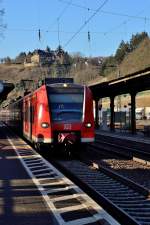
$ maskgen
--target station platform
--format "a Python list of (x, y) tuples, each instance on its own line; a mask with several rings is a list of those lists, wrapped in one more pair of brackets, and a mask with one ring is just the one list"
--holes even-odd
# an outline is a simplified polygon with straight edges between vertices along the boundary
[(119, 131), (116, 130), (112, 132), (113, 131), (107, 130), (97, 129), (96, 128), (95, 133), (101, 135), (108, 136), (121, 139), (124, 140), (129, 140), (135, 142), (143, 143), (148, 144), (150, 145), (150, 137), (146, 137), (140, 133), (137, 132), (137, 134), (134, 134), (134, 135), (129, 132)]
[(91, 225), (120, 225), (117, 221), (112, 218), (102, 207), (98, 205), (77, 186), (69, 180), (40, 155), (36, 152), (25, 142), (13, 133), (2, 123), (0, 123), (0, 225), (59, 225), (80, 225), (84, 224)]
[[(128, 155), (129, 154), (132, 153), (133, 158), (138, 161), (144, 163), (149, 164), (150, 158), (150, 137), (147, 137), (142, 134), (138, 132), (135, 134), (134, 135), (128, 132), (122, 132), (124, 131), (119, 132), (118, 130), (112, 131), (97, 129), (95, 131), (96, 136), (96, 140), (102, 141), (110, 143), (114, 145), (123, 146), (125, 152), (126, 150)], [(130, 153), (128, 152), (128, 151), (129, 149)]]
[[(22, 165), (11, 144), (8, 137), (8, 131), (5, 126), (1, 125), (0, 130), (0, 225), (5, 225), (3, 224), (12, 225), (42, 225), (42, 224), (46, 225), (53, 224), (57, 225), (58, 224), (54, 217), (52, 213), (46, 205), (42, 196), (36, 187), (32, 179), (27, 173), (25, 169)], [(9, 137), (16, 142), (16, 139), (18, 145), (23, 145), (22, 141), (13, 136), (9, 132)]]

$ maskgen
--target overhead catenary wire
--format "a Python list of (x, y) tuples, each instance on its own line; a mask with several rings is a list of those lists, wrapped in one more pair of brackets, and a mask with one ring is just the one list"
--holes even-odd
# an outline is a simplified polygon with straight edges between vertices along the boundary
[[(133, 15), (123, 14), (124, 13), (113, 12), (109, 11), (101, 10), (101, 13), (108, 14), (116, 16), (120, 16), (125, 17), (136, 19), (144, 20), (147, 19), (145, 20), (150, 20), (150, 18), (148, 17)], [(71, 3), (69, 4), (75, 7), (80, 8), (85, 10), (96, 11), (96, 9), (90, 8), (79, 4), (73, 3)], [(58, 0), (58, 1), (66, 4), (70, 3), (66, 0)]]
[(67, 2), (66, 4), (67, 4), (61, 11), (57, 17), (54, 21), (54, 22), (49, 26), (48, 31), (50, 28), (51, 27), (57, 23), (58, 23), (58, 22), (63, 16), (68, 9), (71, 4), (72, 4), (72, 0), (68, 1)]
[[(143, 17), (138, 15), (141, 14), (144, 10), (141, 11), (135, 15), (121, 14), (123, 13), (113, 12), (101, 10), (101, 13), (108, 14), (116, 16), (121, 16), (126, 17), (129, 19), (125, 20), (116, 26), (107, 31), (101, 33), (105, 34), (103, 35), (105, 36), (109, 34), (109, 33), (113, 33), (114, 31), (115, 30), (116, 30), (125, 25), (127, 25), (128, 22), (132, 20), (130, 19), (136, 19), (143, 20), (144, 22), (144, 30), (147, 30), (145, 29), (146, 25), (146, 22), (150, 21), (150, 18), (148, 17)], [(86, 10), (90, 10), (95, 12), (96, 10), (97, 9), (93, 9), (79, 4), (73, 3), (71, 3), (72, 6), (80, 8)], [(68, 0), (57, 0), (63, 3), (67, 4)], [(99, 33), (100, 32), (96, 32), (94, 33)], [(127, 30), (125, 33), (127, 34)], [(95, 32), (91, 32), (93, 33)]]
[[(36, 33), (40, 30), (38, 29), (26, 28), (22, 29), (24, 28), (7, 28), (8, 31), (13, 32), (36, 32)], [(96, 30), (98, 31), (90, 31), (90, 34), (101, 35), (103, 35), (107, 32), (105, 31), (100, 31)], [(69, 34), (73, 34), (76, 32), (72, 30), (73, 31), (69, 30), (71, 31), (67, 30), (59, 30), (59, 33)], [(40, 29), (41, 32), (52, 33), (58, 33), (58, 29), (56, 30), (52, 30)], [(80, 34), (84, 34), (87, 35), (87, 31), (84, 31), (80, 32)], [(119, 34), (125, 33), (123, 31), (119, 31), (114, 33)]]
[[(84, 10), (88, 10), (96, 12), (96, 9), (93, 9), (84, 5), (77, 4), (72, 2), (72, 0), (57, 0), (60, 2), (67, 4), (59, 14), (55, 22), (56, 23), (58, 24), (58, 19), (59, 21), (64, 14), (68, 7), (72, 5), (73, 6), (80, 8), (83, 8)], [(135, 15), (130, 15), (113, 12), (101, 10), (101, 13), (105, 13), (110, 14), (117, 16), (121, 16), (136, 19), (142, 19), (144, 22), (144, 28), (146, 25), (150, 20), (150, 18), (145, 16), (146, 17), (142, 17)], [(118, 25), (108, 31), (90, 31), (91, 34), (96, 34), (105, 35), (109, 33), (110, 32), (112, 32), (117, 29), (121, 27), (122, 25), (127, 24), (128, 21), (131, 21), (129, 20), (125, 20)], [(29, 28), (12, 28), (7, 26), (7, 30), (9, 31), (28, 32), (39, 32), (39, 29)], [(58, 28), (57, 30), (53, 30), (40, 28), (40, 32), (54, 33), (58, 33)], [(70, 31), (60, 30), (59, 28), (59, 33), (65, 33), (72, 34), (76, 32), (74, 31)], [(115, 32), (118, 34), (125, 33), (123, 32)], [(88, 32), (81, 32), (79, 33), (85, 34)], [(5, 27), (6, 29), (6, 26)]]
[(59, 19), (57, 20), (58, 24), (58, 43), (60, 47), (60, 23)]
[(71, 4), (72, 2), (72, 0), (71, 0), (67, 2), (67, 4), (62, 10), (59, 14), (55, 21), (50, 25), (52, 26), (57, 23), (57, 31), (58, 43), (60, 47), (60, 20), (63, 16)]
[[(93, 56), (91, 54), (91, 34), (90, 29), (90, 25), (88, 22), (88, 29), (87, 36), (89, 49), (89, 57)], [(88, 13), (88, 18), (89, 16), (90, 8), (89, 10), (89, 7), (87, 11)]]
[(41, 44), (41, 21), (40, 8), (40, 2), (39, 0), (37, 6), (37, 10), (38, 24), (37, 34), (38, 36), (38, 40)]
[(105, 0), (97, 9), (85, 22), (84, 24), (80, 26), (80, 27), (73, 35), (65, 44), (64, 47), (65, 47), (77, 36), (80, 32), (89, 22), (90, 21), (91, 21), (96, 14), (100, 11), (109, 0)]
[[(105, 31), (96, 31), (90, 30), (90, 40), (93, 34), (94, 35), (104, 35), (104, 36), (109, 34), (110, 33), (122, 34), (126, 33), (126, 34), (131, 32), (127, 32), (127, 27), (125, 27), (125, 25), (127, 26), (127, 23), (133, 18), (142, 19), (144, 24), (143, 25), (144, 29), (149, 22), (150, 20), (150, 18), (146, 17), (139, 17), (138, 15), (139, 13), (134, 16), (129, 16), (124, 14), (116, 13), (114, 14), (117, 15), (121, 15), (129, 17), (127, 18), (129, 19), (122, 22), (116, 26), (109, 29)], [(60, 29), (53, 30), (48, 30), (41, 28), (40, 29), (40, 39), (44, 36), (44, 32), (47, 33), (57, 33), (58, 35), (58, 30), (59, 30), (59, 36), (61, 36), (61, 33), (68, 34), (70, 34), (69, 33), (74, 35), (77, 32), (69, 30), (68, 31), (63, 30), (59, 28)], [(10, 31), (27, 32), (36, 32), (36, 38), (38, 33), (38, 41), (39, 39), (39, 29), (29, 28), (11, 28), (7, 27), (7, 30)], [(57, 18), (61, 19), (64, 14), (67, 11), (65, 11), (68, 7), (72, 5), (72, 0), (71, 1), (65, 0), (58, 0), (61, 2), (66, 2), (67, 6), (65, 6)], [(125, 29), (125, 32), (118, 31), (118, 33), (116, 30), (124, 25)], [(97, 11), (86, 6), (82, 6), (84, 7), (84, 9), (92, 11), (92, 9), (94, 13), (95, 12)], [(88, 35), (86, 30), (86, 32), (80, 31), (80, 34), (85, 34), (87, 37)], [(105, 11), (101, 9), (101, 13), (103, 13)], [(110, 12), (113, 14), (115, 13)], [(87, 21), (84, 22), (87, 23)], [(85, 23), (84, 27), (86, 25)], [(59, 38), (60, 40), (60, 37)], [(59, 42), (60, 44), (60, 41)]]
[[(7, 28), (8, 31), (12, 31), (13, 33), (13, 31), (18, 32), (38, 32), (39, 30), (39, 29), (25, 28)], [(90, 35), (91, 34), (103, 35), (106, 34), (106, 31), (90, 31)], [(58, 29), (56, 30), (52, 30), (40, 29), (40, 33), (41, 32), (54, 33), (58, 33)], [(59, 30), (59, 33), (72, 34), (76, 33), (74, 32), (76, 31), (63, 30)], [(80, 34), (84, 34), (87, 35), (87, 31), (83, 31), (85, 32), (80, 32)], [(123, 32), (119, 31), (121, 32), (116, 32), (114, 33), (118, 34), (125, 33)]]
[[(121, 27), (126, 24), (130, 21), (131, 21), (131, 18), (127, 18), (129, 19), (125, 20), (116, 26), (105, 32), (105, 36), (106, 35), (109, 33), (111, 33), (115, 30)], [(143, 10), (139, 12), (135, 15), (135, 17), (142, 13), (144, 10)]]

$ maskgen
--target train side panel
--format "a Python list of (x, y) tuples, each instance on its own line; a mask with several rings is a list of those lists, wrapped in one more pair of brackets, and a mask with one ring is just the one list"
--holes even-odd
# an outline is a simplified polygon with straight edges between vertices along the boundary
[(23, 108), (24, 106), (24, 116), (23, 133), (26, 138), (31, 141), (37, 143), (50, 143), (53, 141), (53, 137), (52, 133), (50, 117), (49, 108), (48, 102), (46, 89), (44, 85), (36, 91), (31, 95), (30, 96), (26, 96), (24, 99)]
[(23, 135), (31, 142), (38, 145), (35, 147), (39, 147), (41, 143), (49, 144), (54, 143), (52, 144), (56, 145), (60, 144), (64, 146), (69, 145), (67, 146), (73, 145), (77, 143), (84, 143), (93, 142), (95, 137), (94, 130), (93, 102), (92, 94), (89, 88), (85, 86), (74, 84), (67, 84), (59, 83), (54, 85), (49, 85), (45, 84), (36, 90), (32, 93), (25, 96), (20, 100), (10, 106), (9, 110), (10, 114), (9, 123), (17, 128), (18, 131), (23, 130)]
[(29, 141), (31, 137), (30, 130), (30, 98), (26, 96), (23, 101), (23, 134)]
[(40, 88), (40, 89), (37, 93), (37, 110), (36, 127), (36, 132), (34, 135), (34, 139), (36, 142), (51, 143), (53, 142), (53, 136), (52, 127), (52, 123), (50, 111), (50, 107), (48, 103), (47, 93), (45, 85)]

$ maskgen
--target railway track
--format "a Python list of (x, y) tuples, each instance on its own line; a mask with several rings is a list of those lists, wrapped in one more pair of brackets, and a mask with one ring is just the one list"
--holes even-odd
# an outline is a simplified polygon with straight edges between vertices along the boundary
[[(89, 162), (91, 157), (91, 162), (95, 161), (94, 162), (97, 167), (100, 165), (104, 167), (112, 170), (123, 176), (128, 178), (141, 185), (146, 188), (150, 193), (150, 187), (150, 153), (148, 150), (148, 145), (150, 149), (150, 145), (147, 144), (149, 143), (140, 143), (140, 147), (141, 149), (140, 151), (138, 145), (137, 147), (138, 142), (135, 142), (135, 147), (133, 141), (131, 141), (131, 144), (126, 141), (123, 140), (118, 138), (114, 138), (102, 135), (103, 136), (100, 135), (101, 138), (96, 139), (96, 141), (93, 145), (89, 145), (91, 149), (88, 154), (89, 156)], [(91, 154), (94, 150), (94, 155), (96, 155), (95, 160)], [(138, 151), (138, 157), (135, 157), (137, 154)], [(144, 150), (145, 146), (146, 144), (146, 150)], [(122, 140), (122, 144), (121, 146), (121, 142)]]
[(119, 154), (121, 154), (128, 157), (132, 157), (136, 156), (141, 158), (142, 159), (147, 160), (147, 158), (150, 162), (150, 143), (145, 141), (145, 143), (140, 141), (133, 141), (132, 139), (115, 135), (109, 136), (108, 136), (101, 134), (96, 134), (96, 139), (95, 146), (99, 146), (99, 148), (103, 147), (102, 148), (108, 151), (113, 151)]
[[(145, 192), (139, 185), (139, 188), (134, 188), (126, 178), (125, 180), (123, 176), (121, 180), (110, 171), (96, 170), (92, 167), (78, 160), (58, 160), (58, 159), (52, 162), (64, 173), (71, 179), (74, 181), (95, 200), (98, 204), (103, 206), (107, 211), (123, 225), (150, 225), (150, 200), (147, 192)], [(24, 149), (24, 147), (16, 151), (27, 171), (32, 176), (40, 190), (42, 192), (48, 203), (47, 204), (51, 206), (56, 213), (56, 218), (58, 217), (63, 225), (66, 224), (72, 225), (81, 224), (103, 224), (101, 217), (97, 212), (103, 210), (101, 209), (97, 210), (99, 206), (94, 206), (91, 198), (86, 205), (88, 197), (84, 198), (83, 192), (79, 195), (78, 190), (82, 190), (66, 179), (62, 178), (62, 174), (58, 172), (44, 159), (31, 148)], [(112, 224), (118, 224), (112, 220), (111, 218)], [(104, 218), (104, 224), (107, 223)], [(92, 202), (92, 208), (90, 207)]]
[(8, 141), (15, 151), (21, 162), (25, 168), (27, 172), (41, 193), (47, 205), (53, 213), (55, 218), (60, 225), (86, 225), (84, 224), (91, 225), (121, 225), (114, 219), (100, 206), (76, 185), (59, 171), (50, 163), (35, 151), (21, 139), (10, 134), (8, 138)]
[(105, 209), (119, 220), (120, 223), (126, 225), (132, 225), (136, 224), (141, 225), (150, 225), (150, 199), (145, 195), (138, 190), (138, 191), (130, 187), (127, 183), (123, 182), (111, 175), (111, 171), (107, 176), (104, 171), (100, 171), (94, 170), (85, 164), (77, 160), (66, 161), (58, 160), (57, 165), (64, 173), (68, 175), (84, 189), (89, 195), (93, 197), (95, 201), (102, 204)]
[[(111, 151), (110, 147), (109, 143), (109, 149), (106, 148), (106, 145), (104, 145), (104, 148), (97, 146), (91, 144), (86, 155), (86, 161), (97, 168), (102, 168), (102, 167), (112, 171), (124, 177), (128, 178), (134, 182), (142, 186), (147, 189), (148, 192), (150, 192), (150, 166), (150, 162), (134, 157), (132, 158), (127, 156), (123, 157), (124, 154), (118, 152), (119, 149), (122, 153), (122, 147), (117, 146), (117, 152), (113, 150)], [(81, 155), (82, 159), (84, 159), (84, 155)]]

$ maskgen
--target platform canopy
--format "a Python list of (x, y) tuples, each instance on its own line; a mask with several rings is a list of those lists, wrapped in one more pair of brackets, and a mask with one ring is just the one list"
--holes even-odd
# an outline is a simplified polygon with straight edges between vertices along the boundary
[(131, 98), (131, 130), (134, 135), (136, 132), (136, 112), (135, 114), (136, 106), (136, 94), (139, 92), (143, 91), (150, 90), (150, 67), (145, 69), (125, 76), (120, 78), (105, 82), (100, 83), (90, 84), (89, 86), (93, 94), (93, 97), (95, 101), (95, 115), (96, 127), (98, 127), (98, 120), (99, 122), (98, 113), (98, 109), (99, 111), (98, 104), (98, 100), (107, 97), (111, 98), (110, 99), (110, 107), (111, 111), (110, 122), (110, 128), (113, 132), (115, 126), (114, 123), (115, 119), (114, 108), (114, 98), (119, 95), (126, 94), (130, 94)]
[(136, 93), (147, 90), (150, 90), (150, 68), (147, 68), (147, 69), (136, 72), (120, 78), (105, 82), (93, 84), (89, 85), (90, 88), (93, 94), (94, 99), (108, 97), (115, 96), (123, 94), (132, 93)]

